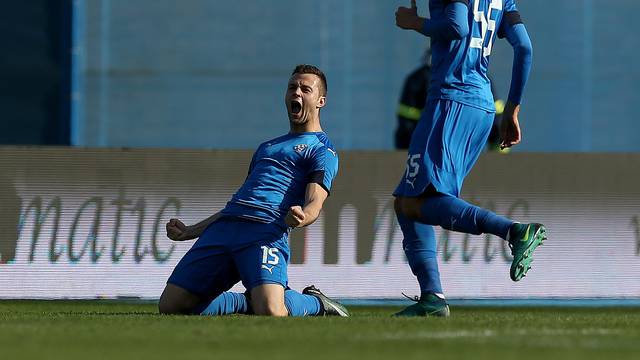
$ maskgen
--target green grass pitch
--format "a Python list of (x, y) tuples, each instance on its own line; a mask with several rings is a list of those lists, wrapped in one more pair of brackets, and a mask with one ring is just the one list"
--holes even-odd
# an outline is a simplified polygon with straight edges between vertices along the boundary
[(157, 359), (350, 359), (521, 359), (640, 359), (640, 308), (522, 308), (452, 307), (452, 317), (448, 319), (422, 318), (390, 318), (397, 307), (351, 307), (352, 318), (269, 318), (249, 316), (208, 317), (190, 316), (159, 316), (154, 304), (92, 301), (0, 301), (0, 358), (5, 359)]

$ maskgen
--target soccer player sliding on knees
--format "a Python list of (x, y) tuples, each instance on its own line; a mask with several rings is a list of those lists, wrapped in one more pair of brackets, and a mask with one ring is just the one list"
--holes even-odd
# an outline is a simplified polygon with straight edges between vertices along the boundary
[[(312, 285), (298, 293), (288, 287), (287, 265), (289, 258), (288, 234), (292, 229), (310, 225), (316, 220), (327, 197), (338, 168), (338, 156), (331, 142), (320, 126), (320, 111), (326, 104), (327, 83), (324, 73), (313, 65), (299, 65), (294, 70), (288, 82), (285, 97), (290, 129), (289, 133), (261, 144), (253, 155), (245, 182), (221, 211), (194, 225), (187, 226), (178, 219), (171, 219), (166, 226), (168, 237), (175, 242), (199, 238), (175, 267), (160, 298), (159, 311), (165, 314), (188, 314), (221, 315), (238, 313), (277, 316), (320, 316), (325, 315), (348, 316), (348, 311), (342, 305), (326, 296)], [(244, 294), (227, 291), (241, 280), (247, 290)]]
[(431, 80), (426, 107), (416, 128), (409, 147), (406, 170), (394, 193), (396, 214), (404, 236), (403, 245), (410, 266), (420, 285), (421, 295), (418, 301), (395, 315), (402, 316), (449, 316), (449, 308), (443, 294), (436, 256), (437, 245), (433, 226), (439, 226), (445, 229), (472, 234), (492, 233), (507, 241), (512, 251), (513, 259), (510, 269), (510, 279), (520, 281), (530, 269), (534, 250), (546, 239), (546, 230), (541, 223), (522, 224), (466, 202), (459, 198), (463, 181), (475, 163), (484, 147), (492, 126), (495, 110), (491, 88), (487, 73), (489, 58), (496, 37), (507, 39), (514, 51), (511, 86), (501, 126), (501, 146), (505, 148), (518, 144), (521, 139), (518, 117), (522, 97), (532, 64), (532, 45), (514, 0), (429, 0), (430, 19), (420, 18), (415, 1), (411, 1), (411, 7), (399, 7), (396, 13), (396, 25), (403, 29), (412, 30), (431, 38), (432, 60)]

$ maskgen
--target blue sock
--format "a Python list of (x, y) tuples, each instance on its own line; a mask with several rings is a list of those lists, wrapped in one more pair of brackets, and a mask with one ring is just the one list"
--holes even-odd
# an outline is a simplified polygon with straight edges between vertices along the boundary
[(478, 235), (485, 233), (493, 234), (502, 238), (506, 239), (509, 230), (514, 221), (498, 215), (492, 212), (470, 204), (458, 198), (448, 195), (440, 194), (424, 197), (424, 202), (421, 208), (421, 215), (420, 222), (431, 225), (437, 225), (449, 230)]
[(287, 289), (285, 292), (285, 305), (289, 313), (289, 316), (294, 316), (298, 317), (307, 316), (314, 316), (319, 314), (321, 309), (319, 299), (314, 296), (301, 294), (291, 289)]
[(421, 289), (421, 293), (427, 293), (442, 294), (442, 289), (438, 267), (437, 258), (437, 242), (434, 230), (432, 226), (412, 221), (402, 215), (397, 215), (398, 221), (404, 236), (403, 242), (403, 246), (408, 262), (413, 273), (417, 278)]
[(210, 303), (200, 314), (203, 315), (217, 315), (240, 314), (245, 314), (249, 313), (250, 307), (247, 299), (244, 293), (223, 292)]

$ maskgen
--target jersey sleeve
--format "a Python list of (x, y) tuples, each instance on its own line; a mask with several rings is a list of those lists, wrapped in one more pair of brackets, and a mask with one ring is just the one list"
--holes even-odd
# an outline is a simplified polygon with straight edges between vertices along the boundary
[(518, 11), (515, 0), (505, 0), (503, 7), (503, 11), (505, 12)]
[(508, 41), (512, 46), (514, 50), (514, 56), (511, 85), (508, 98), (509, 101), (515, 104), (520, 104), (526, 83), (528, 79), (532, 64), (532, 57), (533, 51), (532, 44), (524, 24), (516, 24), (515, 26), (507, 28), (506, 33), (506, 37)]
[(523, 21), (517, 8), (514, 0), (506, 0), (503, 8), (504, 14), (498, 30), (498, 38), (505, 38), (508, 27), (512, 27), (518, 24), (522, 24)]
[(469, 31), (468, 18), (469, 4), (468, 0), (442, 0), (440, 3), (434, 4), (432, 16), (430, 19), (425, 19), (420, 33), (428, 37), (444, 38), (451, 40), (459, 40), (467, 36)]
[(320, 185), (330, 194), (330, 190), (334, 179), (337, 174), (338, 168), (338, 157), (336, 152), (332, 149), (326, 146), (321, 146), (312, 155), (310, 168), (308, 175), (308, 183), (316, 183)]

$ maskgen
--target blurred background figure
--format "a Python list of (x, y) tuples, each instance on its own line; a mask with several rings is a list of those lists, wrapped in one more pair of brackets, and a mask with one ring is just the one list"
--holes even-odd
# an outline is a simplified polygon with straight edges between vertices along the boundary
[(412, 134), (420, 118), (422, 111), (425, 106), (430, 78), (431, 64), (430, 66), (431, 52), (429, 47), (424, 53), (421, 60), (422, 64), (407, 76), (402, 89), (400, 100), (397, 111), (397, 127), (395, 133), (395, 145), (396, 149), (408, 149)]

